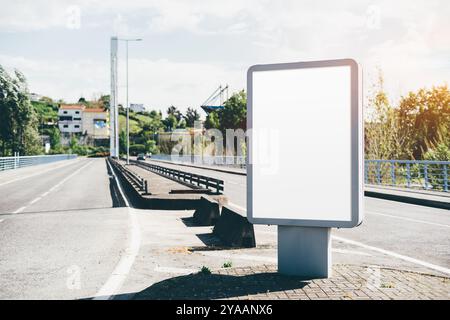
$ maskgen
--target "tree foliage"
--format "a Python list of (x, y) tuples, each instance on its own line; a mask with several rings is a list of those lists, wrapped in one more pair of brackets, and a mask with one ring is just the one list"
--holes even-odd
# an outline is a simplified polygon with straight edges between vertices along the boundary
[(398, 107), (391, 106), (383, 87), (383, 77), (380, 71), (378, 80), (371, 90), (366, 112), (368, 116), (365, 123), (365, 159), (424, 159), (426, 153), (439, 147), (441, 149), (450, 145), (450, 92), (447, 85), (440, 86), (429, 89), (423, 88), (409, 94), (401, 98)]
[(39, 138), (38, 127), (38, 118), (36, 113), (30, 102), (26, 79), (23, 74), (16, 70), (14, 72), (14, 76), (10, 76), (4, 68), (0, 65), (0, 145), (2, 156), (12, 155), (15, 151), (23, 155), (31, 155), (41, 153), (43, 149)]
[(186, 126), (191, 128), (194, 127), (194, 123), (200, 119), (200, 115), (199, 114), (195, 109), (188, 107), (185, 115), (184, 118), (186, 122)]

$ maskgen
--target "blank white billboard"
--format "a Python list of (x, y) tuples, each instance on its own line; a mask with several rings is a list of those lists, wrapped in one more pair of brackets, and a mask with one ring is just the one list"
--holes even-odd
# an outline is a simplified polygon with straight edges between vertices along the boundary
[(248, 70), (248, 127), (250, 131), (247, 184), (248, 189), (247, 210), (249, 220), (253, 223), (288, 225), (336, 227), (353, 227), (361, 221), (362, 173), (362, 129), (358, 65), (352, 60), (335, 60), (327, 61), (253, 66)]

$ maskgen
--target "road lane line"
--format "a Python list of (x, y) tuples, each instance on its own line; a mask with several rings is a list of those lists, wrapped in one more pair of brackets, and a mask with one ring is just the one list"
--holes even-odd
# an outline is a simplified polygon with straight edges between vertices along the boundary
[(350, 244), (381, 253), (390, 256), (409, 262), (429, 268), (446, 274), (450, 274), (450, 269), (423, 261), (418, 259), (403, 255), (387, 250), (372, 246), (367, 245), (360, 242), (336, 236), (332, 236), (332, 240), (333, 239)]
[(129, 273), (140, 248), (141, 238), (141, 234), (137, 216), (133, 209), (129, 207), (129, 218), (130, 222), (129, 227), (130, 240), (127, 249), (126, 247), (125, 253), (117, 264), (111, 275), (103, 286), (96, 294), (94, 300), (109, 300), (117, 294), (124, 282), (128, 274)]
[(4, 221), (4, 219), (0, 219), (0, 223)]
[(450, 225), (441, 224), (427, 221), (414, 219), (410, 218), (392, 215), (368, 211), (365, 213), (373, 215), (383, 216), (391, 218), (399, 219), (403, 220), (408, 221), (419, 223), (432, 225), (437, 226), (450, 228)]
[(42, 199), (42, 197), (38, 197), (36, 198), (29, 203), (29, 205), (33, 204), (38, 201)]
[[(72, 177), (93, 162), (91, 161), (90, 161), (84, 165), (62, 180), (56, 185), (51, 188), (48, 192), (46, 192), (47, 195), (58, 187), (60, 186)], [(37, 202), (43, 198), (43, 195), (33, 200), (25, 206), (21, 207), (12, 213), (15, 214), (19, 213), (21, 212), (27, 208), (29, 206)]]
[(113, 298), (115, 294), (117, 294), (124, 282), (129, 272), (140, 249), (141, 237), (140, 229), (137, 217), (130, 205), (122, 189), (121, 183), (117, 177), (113, 168), (107, 160), (107, 163), (116, 182), (120, 193), (125, 202), (126, 207), (130, 210), (128, 211), (130, 222), (129, 228), (130, 242), (124, 256), (122, 256), (111, 275), (101, 289), (96, 294), (94, 300), (109, 300)]
[(22, 206), (24, 207), (21, 207), (12, 213), (15, 214), (19, 213), (26, 209), (26, 206)]
[(39, 175), (56, 169), (62, 168), (71, 164), (77, 163), (79, 160), (78, 158), (77, 161), (66, 163), (60, 166), (52, 167), (50, 169), (42, 171), (37, 172), (37, 173), (22, 177), (8, 181), (1, 183), (0, 182), (0, 186), (6, 185), (14, 182), (22, 180)]

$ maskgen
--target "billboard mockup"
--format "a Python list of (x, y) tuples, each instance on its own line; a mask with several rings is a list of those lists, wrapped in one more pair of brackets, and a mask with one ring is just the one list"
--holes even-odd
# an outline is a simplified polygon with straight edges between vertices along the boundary
[(261, 65), (250, 66), (247, 75), (247, 128), (249, 132), (249, 144), (247, 156), (247, 216), (250, 223), (313, 227), (337, 227), (348, 228), (356, 226), (362, 221), (363, 209), (363, 130), (361, 96), (361, 71), (357, 63), (350, 59)]

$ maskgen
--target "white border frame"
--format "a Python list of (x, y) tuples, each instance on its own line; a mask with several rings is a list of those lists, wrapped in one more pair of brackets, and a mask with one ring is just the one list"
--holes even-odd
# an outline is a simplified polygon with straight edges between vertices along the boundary
[[(326, 227), (349, 228), (355, 227), (361, 223), (363, 218), (363, 181), (364, 177), (363, 172), (363, 124), (361, 96), (362, 94), (362, 74), (361, 69), (356, 61), (352, 59), (341, 59), (339, 60), (334, 60), (303, 62), (257, 65), (252, 66), (248, 69), (247, 76), (247, 130), (249, 130), (249, 146), (246, 159), (247, 169), (247, 219), (254, 224), (285, 225), (312, 227)], [(252, 151), (252, 142), (253, 114), (253, 72), (297, 69), (312, 68), (335, 67), (338, 66), (350, 66), (351, 70), (351, 163), (351, 221), (321, 220), (289, 219), (267, 218), (253, 218), (253, 168), (249, 161)], [(323, 194), (326, 196), (326, 189)]]

